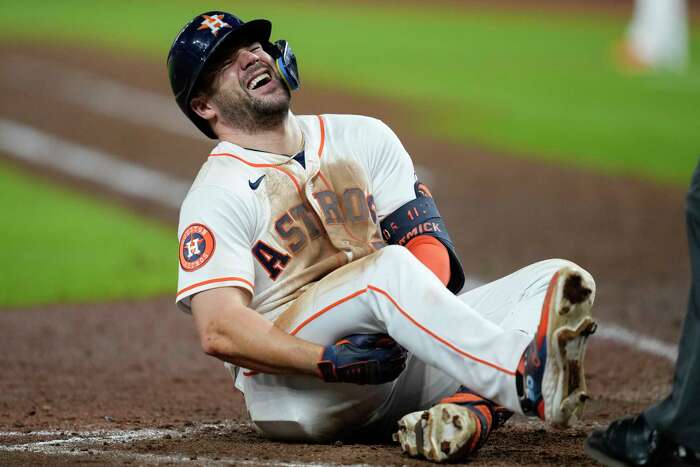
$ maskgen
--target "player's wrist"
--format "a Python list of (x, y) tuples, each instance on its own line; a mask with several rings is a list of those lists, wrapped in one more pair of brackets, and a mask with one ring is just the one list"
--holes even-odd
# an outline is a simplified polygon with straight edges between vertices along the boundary
[(319, 345), (312, 362), (312, 370), (314, 375), (320, 379), (326, 381), (326, 376), (322, 368), (322, 363), (324, 360), (324, 356), (326, 353), (329, 346), (321, 346)]
[(336, 345), (332, 344), (321, 348), (319, 356), (315, 363), (315, 366), (318, 377), (325, 382), (338, 382), (338, 376), (336, 371), (337, 363), (337, 358)]
[(369, 335), (358, 334), (348, 336), (334, 344), (324, 347), (317, 363), (317, 367), (323, 381), (362, 384), (381, 384), (392, 381), (398, 377), (405, 367), (407, 354), (403, 348), (387, 335), (377, 334)]

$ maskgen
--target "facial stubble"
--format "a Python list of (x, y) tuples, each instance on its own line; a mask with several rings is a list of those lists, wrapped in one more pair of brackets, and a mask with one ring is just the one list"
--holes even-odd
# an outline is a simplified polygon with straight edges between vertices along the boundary
[(285, 86), (281, 86), (284, 94), (260, 98), (255, 96), (244, 90), (237, 94), (228, 89), (221, 89), (211, 97), (213, 101), (221, 111), (221, 118), (228, 124), (249, 133), (254, 133), (273, 129), (281, 125), (289, 111), (291, 94)]

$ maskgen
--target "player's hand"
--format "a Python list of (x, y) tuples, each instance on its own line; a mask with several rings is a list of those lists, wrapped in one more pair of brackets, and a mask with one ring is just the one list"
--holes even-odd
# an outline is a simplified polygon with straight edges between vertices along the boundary
[(398, 377), (405, 367), (407, 355), (406, 351), (390, 337), (384, 334), (354, 334), (344, 338), (334, 344), (325, 347), (320, 360), (317, 365), (323, 380), (327, 382), (340, 382), (360, 384), (382, 384), (392, 381)]

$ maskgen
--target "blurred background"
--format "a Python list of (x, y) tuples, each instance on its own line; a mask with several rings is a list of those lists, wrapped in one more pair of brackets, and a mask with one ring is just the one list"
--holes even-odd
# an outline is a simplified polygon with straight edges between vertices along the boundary
[(12, 242), (1, 272), (0, 307), (13, 308), (56, 303), (94, 302), (175, 293), (177, 256), (176, 222), (178, 204), (212, 144), (197, 133), (178, 110), (170, 93), (165, 64), (168, 48), (182, 25), (196, 14), (212, 9), (226, 9), (246, 19), (265, 17), (273, 22), (273, 39), (285, 38), (292, 44), (299, 60), (303, 89), (293, 102), (296, 113), (360, 113), (384, 118), (415, 153), (419, 173), (446, 199), (452, 195), (441, 183), (439, 167), (450, 168), (444, 147), (456, 155), (478, 153), (488, 160), (531, 161), (537, 167), (551, 166), (609, 177), (632, 180), (676, 193), (684, 187), (697, 159), (700, 134), (700, 67), (697, 2), (679, 2), (666, 13), (636, 11), (633, 0), (364, 2), (336, 1), (267, 2), (27, 0), (4, 0), (0, 5), (0, 83), (0, 191), (3, 203), (2, 230)]
[[(675, 344), (686, 305), (689, 273), (684, 224), (684, 193), (700, 152), (700, 6), (698, 0), (518, 0), (348, 1), (4, 0), (0, 3), (0, 213), (0, 280), (0, 465), (53, 465), (63, 456), (99, 463), (156, 462), (152, 452), (164, 453), (163, 464), (176, 459), (226, 459), (230, 464), (353, 461), (381, 465), (406, 463), (394, 445), (318, 447), (269, 443), (258, 438), (248, 422), (241, 395), (231, 391), (230, 377), (218, 360), (203, 355), (190, 318), (176, 310), (179, 205), (214, 143), (199, 133), (177, 108), (168, 83), (166, 56), (173, 39), (186, 22), (209, 9), (225, 9), (245, 19), (268, 18), (273, 22), (272, 39), (288, 39), (298, 58), (303, 88), (293, 96), (292, 107), (296, 114), (353, 113), (380, 118), (393, 128), (411, 155), (419, 178), (431, 188), (464, 265), (470, 288), (547, 257), (569, 258), (591, 271), (598, 282), (595, 315), (600, 325), (587, 351), (586, 370), (591, 396), (583, 424), (563, 436), (517, 419), (493, 436), (480, 454), (479, 465), (590, 465), (581, 448), (588, 431), (624, 414), (635, 412), (667, 393), (677, 350)], [(93, 430), (148, 428), (142, 443), (93, 438), (80, 445), (72, 435)], [(61, 442), (24, 444), (42, 431)], [(206, 435), (213, 424), (227, 429)]]

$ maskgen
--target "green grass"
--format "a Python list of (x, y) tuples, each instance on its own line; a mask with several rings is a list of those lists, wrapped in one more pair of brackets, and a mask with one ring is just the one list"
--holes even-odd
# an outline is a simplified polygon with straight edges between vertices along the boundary
[[(303, 80), (363, 94), (397, 100), (410, 106), (414, 131), (436, 135), (460, 143), (527, 157), (539, 158), (658, 181), (685, 184), (697, 157), (700, 129), (700, 37), (692, 36), (693, 66), (685, 75), (663, 74), (629, 76), (616, 72), (610, 59), (610, 47), (623, 33), (627, 21), (589, 14), (576, 17), (560, 14), (491, 12), (410, 6), (346, 6), (337, 3), (283, 2), (271, 0), (262, 4), (246, 2), (120, 1), (63, 0), (59, 2), (5, 1), (0, 7), (1, 35), (15, 38), (90, 43), (149, 55), (161, 62), (180, 25), (195, 14), (210, 8), (229, 8), (245, 18), (268, 17), (274, 22), (273, 35), (291, 40), (300, 59)], [(324, 111), (334, 111), (330, 102)]]
[(88, 199), (83, 195), (52, 185), (5, 165), (0, 165), (0, 181), (3, 203), (3, 236), (6, 240), (0, 290), (0, 307), (20, 307), (45, 304), (101, 301), (122, 298), (141, 298), (175, 291), (177, 266), (177, 242), (175, 231), (153, 222), (146, 221), (127, 211), (95, 198)]

